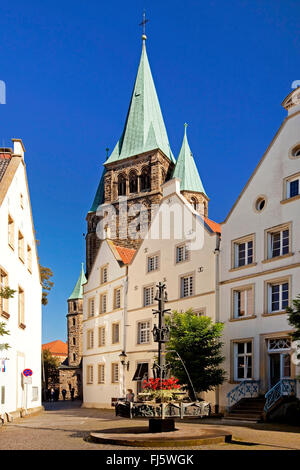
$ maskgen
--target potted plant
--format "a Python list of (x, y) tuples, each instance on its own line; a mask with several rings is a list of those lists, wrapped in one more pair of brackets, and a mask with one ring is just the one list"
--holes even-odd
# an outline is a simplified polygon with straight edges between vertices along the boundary
[(148, 380), (144, 380), (143, 387), (144, 393), (150, 395), (152, 400), (154, 400), (158, 403), (168, 402), (173, 400), (178, 401), (177, 395), (181, 395), (186, 393), (181, 390), (181, 385), (178, 384), (178, 379), (172, 377), (168, 379), (152, 378)]

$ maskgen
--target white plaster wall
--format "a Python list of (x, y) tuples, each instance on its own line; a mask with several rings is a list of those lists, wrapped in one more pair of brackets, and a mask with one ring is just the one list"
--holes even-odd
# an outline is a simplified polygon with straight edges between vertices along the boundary
[[(260, 335), (269, 333), (290, 331), (291, 327), (288, 323), (286, 314), (263, 317), (265, 297), (265, 281), (291, 275), (291, 296), (293, 300), (300, 291), (300, 244), (299, 240), (300, 226), (299, 212), (300, 208), (300, 199), (294, 200), (285, 204), (281, 204), (283, 197), (283, 179), (300, 171), (300, 159), (292, 159), (288, 156), (290, 148), (300, 142), (300, 115), (298, 114), (287, 120), (247, 188), (228, 219), (222, 226), (221, 262), (221, 298), (220, 318), (225, 324), (224, 336), (226, 344), (224, 350), (226, 358), (225, 364), (229, 377), (230, 367), (230, 341), (234, 339), (254, 337), (254, 379), (261, 379), (260, 370)], [(287, 222), (292, 222), (292, 244), (291, 248), (292, 256), (276, 260), (266, 263), (262, 263), (265, 257), (264, 241), (265, 237), (265, 230)], [(231, 311), (231, 288), (248, 284), (255, 284), (255, 314), (258, 318), (234, 322), (229, 322)], [(255, 234), (255, 266), (238, 270), (231, 271), (231, 240), (253, 233)], [(262, 212), (258, 213), (253, 209), (254, 204), (259, 195), (266, 196), (267, 204)], [(226, 395), (235, 385), (227, 382), (221, 389), (221, 405), (226, 406)], [(249, 275), (249, 279), (234, 281), (234, 279)], [(232, 282), (226, 284), (222, 282), (232, 280)], [(279, 268), (288, 268), (283, 270)]]
[[(28, 385), (27, 408), (34, 408), (41, 405), (41, 286), (39, 278), (39, 269), (30, 212), (30, 201), (28, 197), (25, 179), (25, 170), (21, 161), (0, 209), (0, 265), (8, 274), (9, 287), (17, 291), (13, 298), (9, 300), (9, 310), (10, 318), (7, 320), (0, 316), (0, 321), (4, 322), (10, 332), (9, 336), (0, 338), (0, 342), (8, 342), (11, 347), (8, 351), (1, 351), (0, 357), (7, 357), (5, 374), (0, 372), (0, 386), (5, 385), (5, 404), (0, 406), (0, 413), (12, 412), (19, 408), (25, 408), (26, 388), (21, 386), (21, 373), (25, 367), (33, 370), (32, 385)], [(18, 285), (23, 288), (25, 295), (25, 330), (18, 328)], [(13, 251), (8, 244), (8, 213), (14, 219), (15, 227), (15, 248)], [(21, 262), (18, 256), (18, 229), (23, 233), (25, 244), (25, 264)], [(28, 272), (26, 255), (27, 243), (32, 248), (32, 273)], [(32, 401), (32, 386), (38, 387), (38, 400)], [(23, 193), (24, 209), (20, 205), (20, 193)]]

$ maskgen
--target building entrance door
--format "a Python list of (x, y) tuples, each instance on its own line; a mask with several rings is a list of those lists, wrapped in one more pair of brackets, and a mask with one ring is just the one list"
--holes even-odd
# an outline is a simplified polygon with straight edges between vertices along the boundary
[(291, 377), (291, 363), (290, 350), (291, 344), (289, 338), (279, 338), (275, 339), (269, 340), (268, 348), (269, 356), (269, 389), (273, 387), (282, 379)]

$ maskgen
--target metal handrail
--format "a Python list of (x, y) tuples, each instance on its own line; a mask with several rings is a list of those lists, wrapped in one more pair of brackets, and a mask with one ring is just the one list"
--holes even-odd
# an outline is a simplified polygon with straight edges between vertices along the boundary
[(249, 397), (250, 396), (251, 398), (259, 395), (259, 388), (260, 380), (255, 380), (247, 379), (242, 381), (227, 394), (228, 404), (228, 409), (230, 408), (239, 401), (243, 398)]
[(266, 400), (264, 410), (266, 412), (268, 412), (273, 405), (281, 398), (284, 396), (288, 396), (295, 395), (296, 393), (296, 380), (294, 379), (281, 379), (265, 394), (265, 398)]

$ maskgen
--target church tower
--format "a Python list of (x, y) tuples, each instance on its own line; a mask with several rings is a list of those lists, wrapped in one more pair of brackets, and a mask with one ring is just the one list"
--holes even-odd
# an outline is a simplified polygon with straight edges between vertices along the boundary
[[(113, 151), (104, 164), (104, 169), (93, 204), (87, 216), (86, 255), (86, 267), (88, 276), (100, 245), (100, 240), (97, 236), (96, 229), (99, 219), (96, 213), (98, 206), (102, 204), (112, 204), (116, 209), (116, 236), (114, 240), (119, 245), (131, 248), (137, 248), (141, 242), (141, 238), (133, 239), (128, 235), (128, 225), (137, 221), (136, 229), (142, 233), (150, 223), (152, 204), (159, 204), (162, 197), (161, 185), (171, 177), (175, 164), (175, 160), (171, 150), (152, 75), (146, 51), (146, 37), (144, 33), (142, 37), (143, 43), (141, 57), (123, 132)], [(127, 213), (118, 213), (119, 207), (119, 198), (127, 198)], [(128, 216), (130, 209), (135, 204), (142, 204), (141, 214)]]
[(68, 358), (59, 366), (59, 373), (60, 392), (66, 388), (68, 395), (73, 387), (75, 392), (75, 397), (82, 397), (82, 333), (83, 326), (82, 322), (83, 318), (83, 286), (87, 281), (82, 264), (80, 274), (72, 293), (68, 300), (67, 328), (68, 342)]
[(196, 164), (187, 139), (187, 124), (185, 124), (184, 138), (172, 177), (181, 178), (180, 189), (182, 194), (200, 215), (206, 218), (208, 215), (208, 203), (209, 199), (204, 189)]
[(80, 275), (78, 279), (71, 295), (68, 299), (67, 329), (68, 333), (68, 366), (79, 366), (81, 362), (82, 354), (82, 326), (83, 304), (83, 284), (87, 282), (84, 272), (83, 263), (82, 263)]

